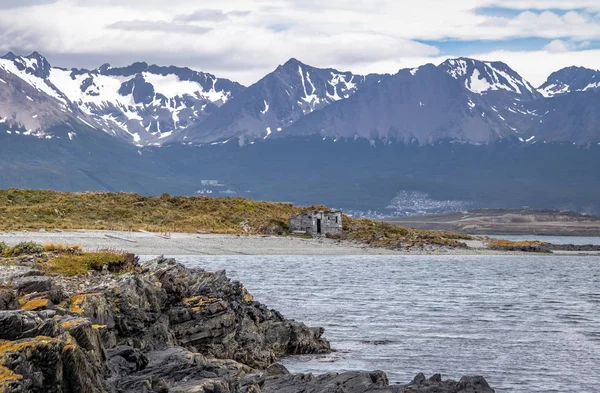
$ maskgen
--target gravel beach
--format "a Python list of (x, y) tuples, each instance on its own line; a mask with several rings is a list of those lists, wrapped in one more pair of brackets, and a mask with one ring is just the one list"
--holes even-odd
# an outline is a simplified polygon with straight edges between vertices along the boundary
[(481, 241), (467, 241), (468, 249), (436, 248), (404, 250), (397, 251), (350, 242), (327, 239), (309, 239), (294, 237), (222, 235), (216, 234), (192, 234), (174, 233), (167, 236), (146, 232), (101, 231), (80, 230), (64, 232), (0, 232), (0, 240), (12, 245), (24, 241), (34, 241), (40, 243), (78, 244), (87, 250), (108, 249), (122, 250), (141, 255), (314, 255), (368, 255), (405, 254), (409, 255), (428, 254), (477, 255), (508, 254), (505, 252), (486, 249)]

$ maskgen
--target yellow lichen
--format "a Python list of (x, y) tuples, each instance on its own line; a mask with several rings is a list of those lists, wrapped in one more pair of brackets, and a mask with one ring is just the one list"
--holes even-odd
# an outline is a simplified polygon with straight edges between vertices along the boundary
[(45, 336), (38, 336), (33, 338), (22, 340), (16, 341), (12, 341), (0, 340), (0, 354), (6, 352), (13, 353), (20, 352), (26, 350), (34, 350), (39, 347), (45, 347), (53, 345), (60, 344), (62, 341), (58, 338), (53, 338)]
[(15, 372), (5, 367), (0, 365), (0, 389), (4, 383), (18, 381), (23, 379), (23, 376), (15, 373)]
[(86, 323), (89, 321), (86, 319), (75, 319), (77, 320), (73, 320), (61, 323), (61, 327), (66, 330), (69, 330), (82, 324), (82, 323)]
[(184, 299), (184, 301), (183, 301), (186, 306), (190, 307), (196, 311), (197, 311), (196, 308), (198, 308), (204, 305), (214, 303), (220, 301), (220, 299), (214, 298), (210, 298), (203, 296), (195, 296), (193, 297)]
[(93, 328), (98, 330), (102, 329), (106, 329), (107, 327), (107, 325), (99, 325), (95, 324), (91, 326), (93, 327)]
[(33, 299), (22, 305), (22, 309), (24, 310), (31, 311), (37, 311), (48, 307), (49, 305), (49, 300), (47, 299), (37, 298), (39, 299)]
[(102, 296), (99, 294), (79, 294), (72, 297), (71, 296), (70, 303), (69, 312), (77, 314), (84, 314), (84, 310), (81, 305), (85, 302), (88, 297), (93, 296)]
[(253, 295), (251, 294), (244, 288), (243, 291), (244, 296), (243, 297), (245, 302), (249, 303), (253, 301), (254, 299)]

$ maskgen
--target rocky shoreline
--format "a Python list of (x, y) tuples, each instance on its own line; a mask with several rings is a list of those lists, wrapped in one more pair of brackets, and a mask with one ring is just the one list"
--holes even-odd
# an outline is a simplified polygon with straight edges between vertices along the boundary
[(129, 258), (128, 273), (116, 274), (106, 266), (100, 271), (91, 270), (83, 276), (48, 275), (39, 267), (44, 255), (13, 258), (0, 265), (0, 392), (73, 393), (177, 392), (181, 393), (338, 392), (395, 392), (484, 393), (495, 392), (482, 377), (465, 377), (458, 381), (442, 381), (439, 374), (427, 379), (421, 373), (407, 385), (391, 385), (382, 371), (334, 373), (317, 376), (310, 374), (291, 374), (276, 361), (285, 356), (327, 353), (332, 350), (321, 329), (309, 327), (302, 323), (286, 319), (279, 313), (256, 301), (240, 283), (229, 280), (224, 273), (185, 268), (174, 260), (161, 257), (139, 265), (134, 258)]

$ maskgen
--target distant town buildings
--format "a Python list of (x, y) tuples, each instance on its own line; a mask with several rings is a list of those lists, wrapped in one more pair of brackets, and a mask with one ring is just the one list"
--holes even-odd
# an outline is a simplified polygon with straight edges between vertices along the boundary
[(222, 183), (218, 180), (201, 180), (202, 188), (196, 191), (196, 195), (211, 195), (215, 194), (219, 196), (237, 196), (239, 193), (236, 191), (229, 189), (231, 188), (222, 189), (226, 187), (226, 184)]

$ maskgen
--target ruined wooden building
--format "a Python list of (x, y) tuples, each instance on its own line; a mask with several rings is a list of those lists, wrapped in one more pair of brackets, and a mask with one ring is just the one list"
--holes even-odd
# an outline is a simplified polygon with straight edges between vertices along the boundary
[(342, 213), (339, 211), (314, 211), (291, 217), (289, 221), (290, 232), (306, 234), (316, 237), (325, 236), (329, 234), (333, 235), (342, 233)]

